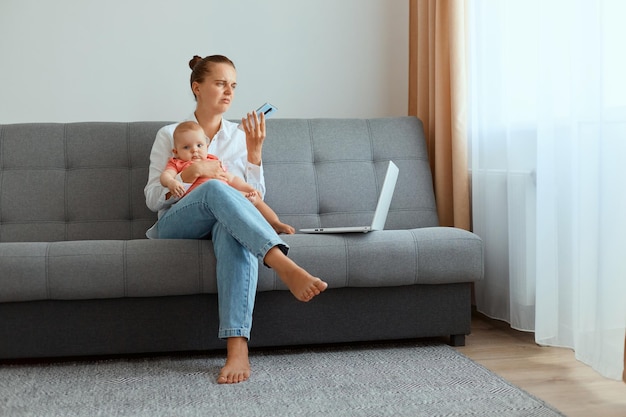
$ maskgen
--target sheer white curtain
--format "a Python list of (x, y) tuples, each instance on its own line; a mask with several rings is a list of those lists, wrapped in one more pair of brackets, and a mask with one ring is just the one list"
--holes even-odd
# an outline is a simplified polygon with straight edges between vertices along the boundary
[(578, 358), (609, 378), (622, 379), (626, 322), (626, 148), (626, 55), (623, 51), (623, 42), (626, 38), (626, 2), (619, 0), (475, 0), (470, 3), (470, 137), (474, 231), (483, 238), (485, 245), (485, 280), (476, 286), (476, 302), (478, 310), (489, 316), (507, 321), (516, 329), (534, 331), (538, 344), (573, 348)]

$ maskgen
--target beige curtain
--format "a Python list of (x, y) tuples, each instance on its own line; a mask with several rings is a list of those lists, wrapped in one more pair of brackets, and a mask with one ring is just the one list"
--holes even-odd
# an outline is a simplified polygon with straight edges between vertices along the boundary
[(471, 226), (470, 201), (470, 192), (467, 157), (467, 92), (466, 26), (467, 0), (410, 0), (409, 63), (409, 114), (416, 116), (423, 121), (426, 136), (440, 221), (441, 226), (453, 226), (469, 230)]

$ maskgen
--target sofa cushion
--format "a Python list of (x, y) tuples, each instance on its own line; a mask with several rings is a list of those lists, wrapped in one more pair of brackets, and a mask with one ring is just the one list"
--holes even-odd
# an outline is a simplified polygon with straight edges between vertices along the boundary
[[(212, 242), (208, 240), (139, 240), (81, 241), (38, 243), (3, 243), (0, 247), (0, 302), (138, 297), (170, 296), (217, 292)], [(419, 284), (442, 284), (477, 281), (482, 278), (482, 243), (478, 237), (469, 232), (454, 228), (437, 227), (406, 230), (389, 230), (364, 234), (326, 235), (288, 235), (283, 238), (291, 247), (289, 255), (294, 261), (327, 281), (330, 288), (396, 286)], [(287, 290), (275, 273), (260, 263), (258, 291)]]

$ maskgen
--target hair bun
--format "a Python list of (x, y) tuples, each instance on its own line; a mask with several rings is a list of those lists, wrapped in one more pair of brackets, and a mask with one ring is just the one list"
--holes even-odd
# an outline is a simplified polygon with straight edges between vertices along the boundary
[(203, 58), (197, 55), (193, 55), (195, 56), (189, 61), (189, 67), (190, 67), (192, 71), (194, 68)]

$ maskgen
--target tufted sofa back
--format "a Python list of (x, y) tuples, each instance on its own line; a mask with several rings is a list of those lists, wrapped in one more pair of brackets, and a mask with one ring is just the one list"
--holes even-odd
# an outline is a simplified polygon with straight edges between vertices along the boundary
[(372, 119), (268, 119), (268, 131), (264, 146), (263, 160), (267, 186), (266, 201), (280, 214), (282, 219), (298, 228), (305, 227), (361, 226), (370, 224), (372, 219), (389, 160), (393, 160), (399, 168), (399, 176), (385, 229), (407, 229), (438, 226), (438, 220), (426, 145), (421, 121), (413, 117), (395, 117)]
[(156, 215), (147, 209), (143, 192), (147, 177), (150, 150), (158, 129), (166, 123), (161, 122), (129, 123), (88, 122), (63, 124), (17, 124), (0, 126), (0, 242), (15, 241), (48, 241), (110, 239), (129, 239), (145, 237), (145, 230), (156, 220)]
[[(157, 215), (146, 208), (143, 191), (147, 178), (150, 152), (157, 130), (170, 122), (87, 122), (66, 124), (46, 123), (0, 125), (0, 242), (45, 242), (69, 240), (145, 239), (145, 232), (155, 221)], [(266, 200), (285, 221), (297, 227), (365, 225), (371, 221), (388, 160), (393, 160), (401, 170), (386, 225), (386, 229), (406, 229), (438, 225), (432, 182), (421, 122), (412, 116), (376, 119), (269, 119), (263, 156), (267, 190)]]

